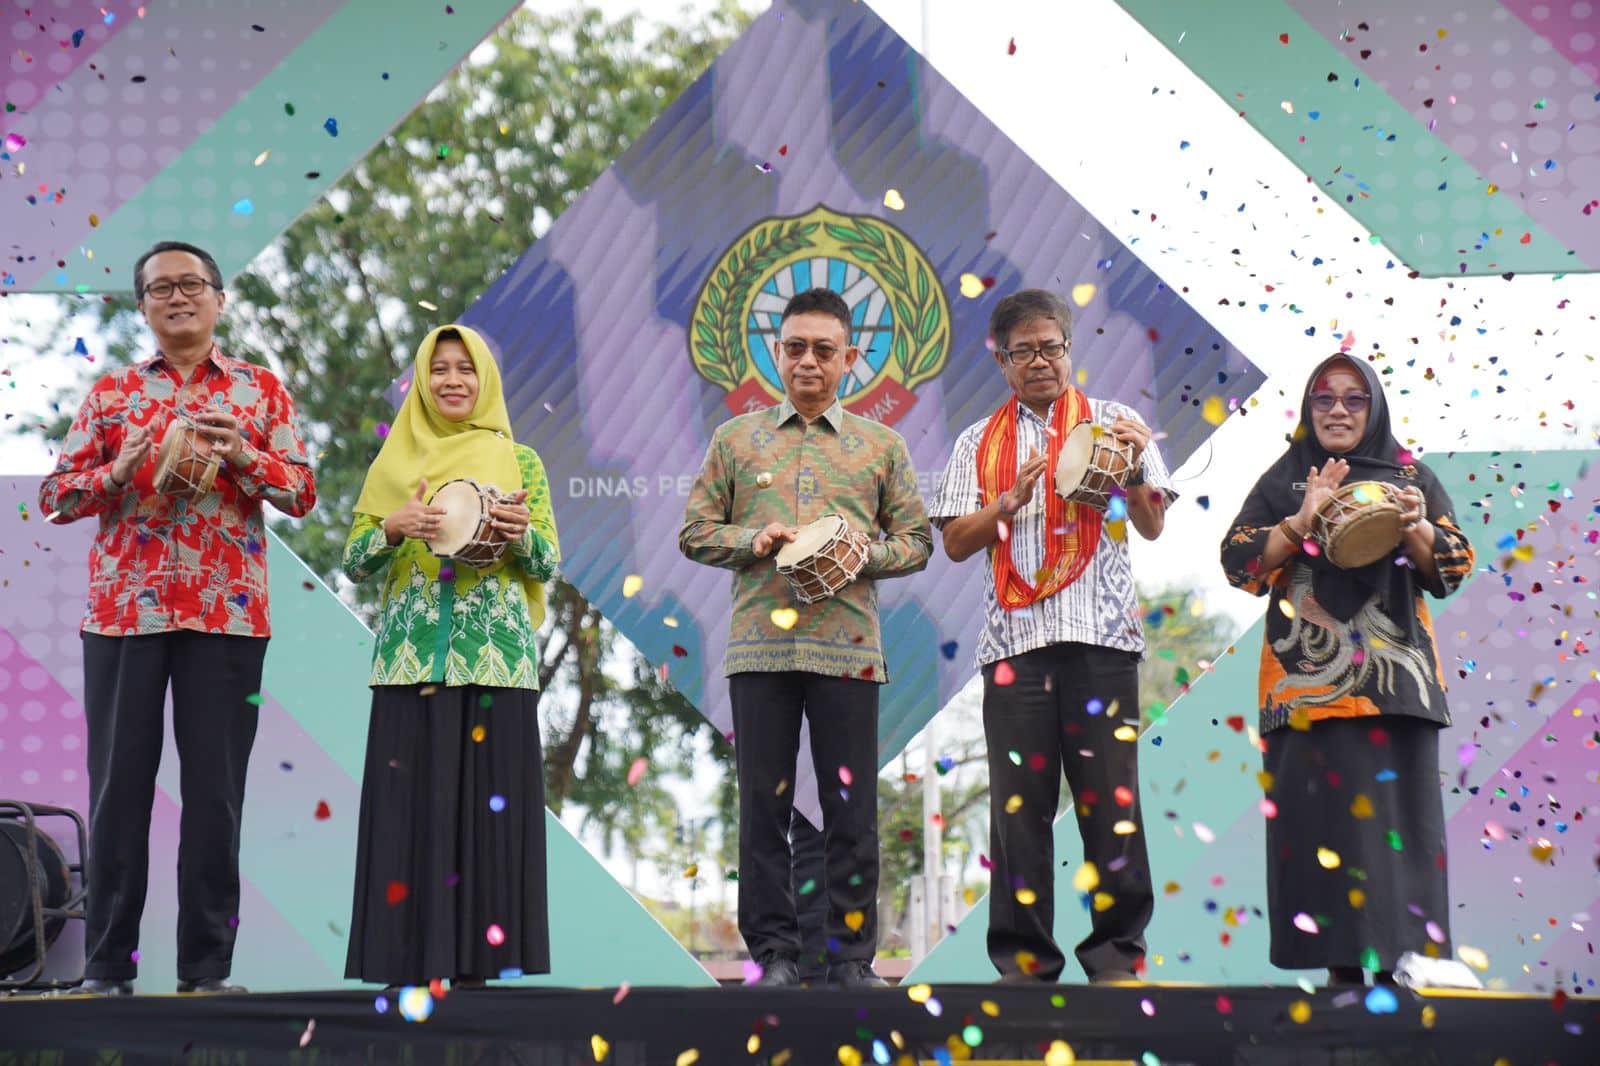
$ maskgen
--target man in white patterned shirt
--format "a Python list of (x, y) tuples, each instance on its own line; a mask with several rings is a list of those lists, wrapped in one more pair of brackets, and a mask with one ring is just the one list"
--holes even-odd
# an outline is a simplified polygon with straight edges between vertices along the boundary
[[(1166, 505), (1176, 498), (1151, 432), (1131, 409), (1114, 402), (1089, 398), (1071, 385), (1071, 311), (1058, 294), (1026, 289), (1000, 301), (989, 321), (996, 360), (1014, 396), (993, 415), (960, 435), (930, 513), (954, 562), (987, 550), (986, 622), (976, 653), (984, 678), (983, 712), (990, 776), (992, 882), (987, 950), (1003, 981), (1057, 980), (1066, 962), (1053, 934), (1055, 864), (1052, 834), (1063, 771), (1072, 793), (1085, 857), (1099, 879), (1091, 891), (1092, 930), (1074, 952), (1091, 982), (1133, 980), (1142, 967), (1153, 896), (1139, 801), (1136, 739), (1117, 739), (1121, 726), (1139, 727), (1138, 664), (1145, 646), (1128, 548), (1128, 524), (1150, 541), (1162, 533)], [(1105, 514), (1085, 504), (1064, 501), (1052, 487), (1062, 444), (1073, 427), (1086, 419), (1132, 448), (1135, 472), (1124, 496), (1114, 496)]]

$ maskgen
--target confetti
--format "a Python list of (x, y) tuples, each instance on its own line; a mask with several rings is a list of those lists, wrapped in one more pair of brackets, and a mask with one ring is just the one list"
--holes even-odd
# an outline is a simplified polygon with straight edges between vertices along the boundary
[(505, 810), (507, 804), (503, 795), (495, 794), (489, 798), (488, 805), (491, 811), (495, 813), (499, 813)]
[(434, 1006), (434, 999), (425, 987), (407, 986), (401, 989), (398, 998), (399, 1012), (406, 1021), (416, 1023), (424, 1022), (431, 1016)]
[(1398, 1007), (1398, 1002), (1396, 996), (1387, 986), (1377, 985), (1369, 990), (1365, 998), (1365, 1006), (1369, 1013), (1376, 1014), (1388, 1014), (1395, 1013)]
[(900, 211), (905, 208), (905, 202), (900, 192), (897, 189), (891, 188), (886, 191), (883, 201), (884, 205), (891, 210)]
[(1341, 864), (1341, 858), (1337, 852), (1325, 847), (1318, 847), (1317, 852), (1317, 858), (1320, 865), (1326, 869), (1337, 869)]
[(959, 646), (956, 641), (948, 641), (940, 645), (940, 651), (945, 659), (953, 661), (956, 655)]
[(1219, 426), (1227, 419), (1227, 407), (1220, 396), (1211, 396), (1206, 398), (1202, 406), (1202, 417), (1208, 423), (1214, 426)]
[(487, 927), (485, 935), (486, 941), (492, 946), (497, 947), (503, 945), (506, 939), (506, 935), (502, 928), (497, 924), (492, 924)]
[(14, 153), (20, 151), (28, 142), (24, 136), (15, 132), (11, 132), (6, 135), (4, 142), (4, 150), (8, 153)]
[(318, 802), (315, 809), (314, 816), (317, 820), (327, 820), (331, 818), (331, 810), (328, 803), (324, 800)]
[(1290, 1005), (1289, 1012), (1290, 1018), (1297, 1024), (1304, 1024), (1311, 1018), (1312, 1010), (1310, 1003), (1305, 1000), (1298, 1000)]
[(429, 311), (438, 311), (438, 306), (430, 301), (422, 299), (417, 300), (418, 306)]
[(853, 932), (859, 932), (863, 926), (865, 921), (865, 915), (863, 911), (858, 910), (854, 910), (846, 913), (843, 917), (846, 926)]
[(404, 882), (398, 881), (389, 881), (386, 890), (386, 900), (390, 906), (396, 906), (408, 898), (409, 892), (408, 886)]
[(1319, 932), (1319, 928), (1314, 918), (1305, 912), (1298, 912), (1293, 919), (1293, 925), (1301, 931), (1310, 934), (1315, 935)]
[(853, 784), (853, 774), (848, 766), (841, 766), (838, 771), (838, 776), (841, 783), (847, 787)]
[(771, 619), (774, 625), (784, 630), (792, 629), (797, 623), (799, 619), (798, 612), (793, 608), (775, 608), (771, 613)]
[(330, 117), (324, 122), (323, 127), (330, 136), (335, 137), (339, 137), (339, 129), (337, 120), (333, 117)]
[(986, 288), (982, 278), (972, 273), (962, 273), (959, 282), (961, 295), (968, 298), (975, 298), (982, 295)]
[(261, 152), (254, 160), (253, 165), (259, 167), (263, 165), (272, 154), (272, 150), (270, 148)]
[(592, 1056), (597, 1064), (604, 1062), (610, 1050), (609, 1042), (602, 1035), (596, 1034), (591, 1036), (590, 1041)]
[(649, 761), (644, 755), (635, 759), (630, 766), (627, 777), (627, 784), (631, 787), (635, 786), (643, 779), (648, 769)]
[(1071, 295), (1074, 302), (1080, 308), (1088, 305), (1093, 299), (1097, 291), (1097, 284), (1092, 283), (1081, 283), (1074, 286), (1071, 291)]
[(637, 574), (629, 574), (624, 579), (622, 589), (623, 596), (630, 599), (636, 595), (641, 591), (643, 583), (642, 576)]
[(1015, 682), (1016, 676), (1014, 668), (1006, 661), (1002, 660), (996, 664), (993, 673), (993, 683), (998, 686), (1009, 686)]
[(234, 214), (247, 216), (253, 214), (254, 210), (254, 206), (251, 200), (247, 199), (241, 199), (234, 203), (232, 210)]
[(306, 1027), (299, 1039), (298, 1046), (303, 1049), (308, 1046), (314, 1035), (316, 1023), (315, 1019), (309, 1019)]
[(1095, 890), (1099, 886), (1100, 878), (1097, 867), (1094, 863), (1085, 861), (1075, 872), (1073, 878), (1073, 886), (1076, 891), (1086, 894)]

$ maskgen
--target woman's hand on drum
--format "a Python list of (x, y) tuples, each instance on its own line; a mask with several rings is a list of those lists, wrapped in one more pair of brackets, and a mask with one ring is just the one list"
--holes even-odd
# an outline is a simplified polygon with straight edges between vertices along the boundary
[(390, 514), (383, 523), (387, 541), (391, 545), (397, 545), (405, 538), (425, 540), (438, 534), (445, 512), (443, 508), (431, 506), (426, 503), (428, 486), (426, 480), (422, 479), (416, 492), (400, 509)]
[(1400, 489), (1398, 495), (1402, 511), (1401, 515), (1402, 529), (1407, 536), (1416, 540), (1419, 544), (1431, 546), (1433, 542), (1433, 530), (1425, 515), (1425, 496), (1417, 486), (1409, 485)]
[(1320, 469), (1314, 465), (1308, 472), (1306, 488), (1301, 508), (1294, 523), (1303, 535), (1309, 535), (1317, 515), (1323, 505), (1341, 485), (1350, 470), (1349, 462), (1342, 458), (1333, 458)]
[(1013, 514), (1019, 511), (1031, 501), (1040, 478), (1046, 473), (1047, 457), (1034, 449), (1019, 469), (1016, 481), (1010, 489), (1000, 494), (999, 503), (1002, 511)]
[(1113, 436), (1118, 440), (1133, 447), (1129, 467), (1138, 468), (1143, 452), (1149, 445), (1153, 437), (1152, 430), (1136, 419), (1123, 416), (1114, 420), (1109, 428)]
[(128, 431), (112, 464), (111, 477), (119, 486), (125, 486), (130, 482), (135, 472), (150, 453), (152, 446), (152, 435), (148, 426), (139, 426)]
[(491, 518), (491, 534), (495, 539), (511, 543), (519, 541), (530, 524), (530, 512), (525, 502), (529, 493), (525, 489), (502, 497), (489, 510)]
[(763, 558), (772, 553), (780, 542), (793, 542), (798, 533), (797, 527), (787, 526), (773, 521), (757, 533), (752, 542), (752, 549), (757, 558)]

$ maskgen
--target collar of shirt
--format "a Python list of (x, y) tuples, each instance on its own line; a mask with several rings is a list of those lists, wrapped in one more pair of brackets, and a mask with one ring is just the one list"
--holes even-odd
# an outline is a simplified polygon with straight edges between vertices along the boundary
[[(844, 412), (841, 403), (836, 399), (830, 407), (820, 417), (837, 433), (841, 430)], [(780, 426), (800, 415), (792, 402), (786, 397), (776, 409), (776, 424)]]
[[(216, 368), (225, 372), (232, 361), (221, 353), (219, 346), (214, 342), (202, 363), (208, 362)], [(138, 366), (140, 370), (146, 372), (166, 368), (171, 366), (165, 354), (158, 349), (155, 355)]]

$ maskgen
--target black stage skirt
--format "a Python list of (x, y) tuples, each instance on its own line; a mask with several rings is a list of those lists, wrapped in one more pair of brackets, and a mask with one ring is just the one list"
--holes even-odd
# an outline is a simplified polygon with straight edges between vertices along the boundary
[[(1277, 806), (1276, 816), (1267, 821), (1267, 876), (1273, 965), (1288, 969), (1355, 967), (1391, 972), (1402, 952), (1450, 956), (1445, 829), (1439, 780), (1438, 725), (1418, 718), (1386, 716), (1316, 721), (1307, 732), (1286, 728), (1266, 733), (1265, 769), (1273, 778), (1270, 795)], [(1315, 920), (1315, 932), (1304, 931)]]
[(434, 978), (488, 979), (549, 971), (544, 777), (534, 690), (411, 685), (374, 687), (361, 801), (353, 915), (345, 976), (379, 984), (422, 984)]

